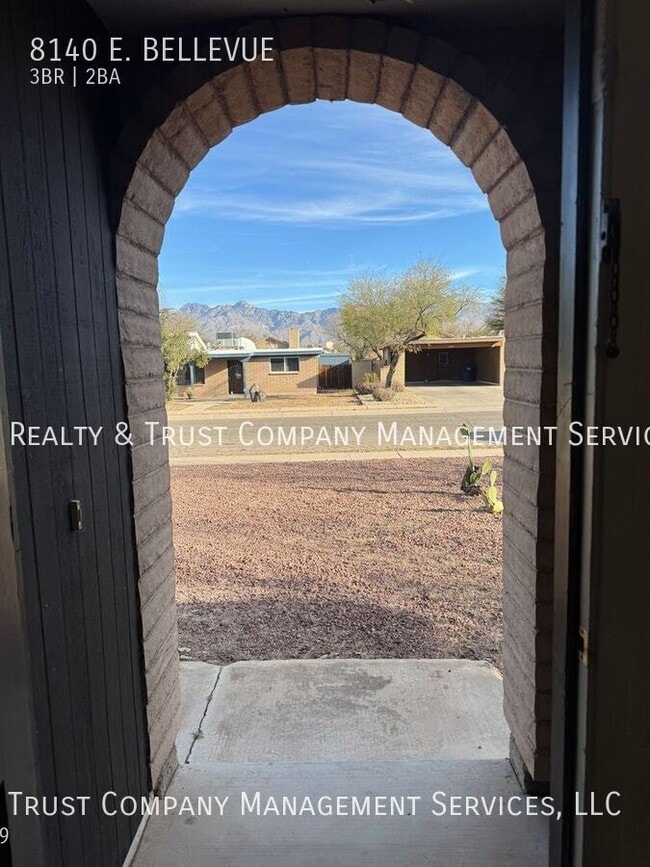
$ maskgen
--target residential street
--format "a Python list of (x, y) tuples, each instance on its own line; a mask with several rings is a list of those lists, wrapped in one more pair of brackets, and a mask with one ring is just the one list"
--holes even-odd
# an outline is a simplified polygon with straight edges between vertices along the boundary
[(454, 384), (409, 388), (401, 394), (401, 402), (358, 404), (352, 393), (324, 393), (286, 400), (271, 399), (255, 405), (244, 399), (231, 398), (223, 401), (174, 401), (168, 408), (168, 426), (164, 432), (160, 426), (151, 431), (155, 437), (165, 436), (169, 446), (171, 463), (180, 465), (237, 461), (266, 460), (357, 459), (363, 456), (387, 458), (417, 454), (421, 456), (444, 449), (464, 453), (465, 445), (457, 431), (467, 422), (474, 428), (482, 448), (489, 443), (486, 428), (501, 429), (503, 393), (500, 387)]
[(399, 411), (360, 407), (360, 411), (323, 414), (312, 411), (307, 413), (262, 415), (253, 410), (247, 414), (197, 418), (170, 419), (167, 434), (172, 463), (213, 463), (216, 459), (239, 455), (244, 456), (286, 455), (287, 459), (300, 455), (328, 455), (381, 452), (419, 451), (444, 448), (463, 448), (462, 438), (457, 439), (457, 431), (467, 420), (475, 428), (502, 428), (501, 410), (478, 411), (470, 417), (464, 412), (445, 413), (423, 407), (415, 410)]

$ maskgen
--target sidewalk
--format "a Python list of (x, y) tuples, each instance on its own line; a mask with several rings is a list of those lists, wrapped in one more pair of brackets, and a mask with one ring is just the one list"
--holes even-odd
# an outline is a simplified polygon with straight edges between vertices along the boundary
[(188, 401), (188, 407), (183, 406), (179, 409), (175, 403), (167, 406), (169, 423), (226, 419), (235, 421), (241, 419), (284, 417), (318, 418), (343, 416), (351, 414), (394, 413), (398, 414), (407, 413), (442, 414), (448, 411), (426, 402), (414, 404), (405, 404), (377, 401), (366, 404), (354, 403), (332, 407), (308, 406), (300, 404), (295, 407), (289, 406), (276, 406), (267, 402), (255, 403), (248, 401), (237, 401), (231, 408), (225, 409), (219, 404)]
[(360, 406), (356, 412), (305, 410), (301, 413), (258, 413), (256, 404), (253, 411), (246, 414), (197, 419), (177, 416), (169, 419), (166, 435), (172, 464), (202, 464), (234, 461), (249, 462), (257, 460), (292, 461), (319, 460), (360, 460), (366, 457), (382, 458), (466, 454), (464, 438), (460, 432), (467, 421), (480, 433), (474, 450), (497, 455), (502, 453), (498, 440), (489, 440), (489, 429), (500, 431), (502, 427), (501, 410), (477, 412), (469, 420), (461, 413), (442, 413), (431, 407), (395, 410), (379, 403), (377, 410)]
[(289, 415), (305, 417), (337, 416), (351, 414), (369, 414), (379, 412), (394, 413), (455, 414), (466, 416), (471, 422), (472, 416), (488, 412), (501, 412), (503, 404), (503, 390), (496, 386), (474, 387), (456, 385), (452, 387), (434, 386), (407, 387), (404, 391), (398, 393), (395, 399), (387, 402), (375, 401), (360, 403), (352, 392), (311, 394), (301, 397), (270, 397), (261, 403), (254, 403), (240, 396), (210, 400), (174, 400), (167, 406), (169, 422), (211, 418), (268, 417)]
[[(209, 455), (196, 452), (191, 455), (170, 455), (170, 466), (179, 466), (239, 464), (272, 463), (334, 462), (421, 458), (449, 459), (468, 456), (466, 449), (448, 448), (439, 448), (427, 450), (405, 450), (344, 452), (266, 453), (231, 453), (219, 455)], [(503, 457), (503, 449), (499, 447), (482, 447), (473, 451), (475, 459)]]

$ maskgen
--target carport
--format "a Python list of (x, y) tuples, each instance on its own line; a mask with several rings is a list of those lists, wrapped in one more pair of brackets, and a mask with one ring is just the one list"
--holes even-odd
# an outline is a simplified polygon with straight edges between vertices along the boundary
[(410, 385), (441, 381), (474, 381), (485, 382), (501, 385), (503, 381), (505, 339), (501, 336), (447, 339), (443, 338), (425, 338), (412, 344), (412, 349), (405, 354), (405, 384)]

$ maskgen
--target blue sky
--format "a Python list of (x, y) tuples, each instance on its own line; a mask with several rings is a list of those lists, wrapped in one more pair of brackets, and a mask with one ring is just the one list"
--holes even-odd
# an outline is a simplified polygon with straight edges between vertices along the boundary
[(190, 301), (213, 305), (244, 300), (262, 307), (304, 311), (337, 305), (339, 296), (353, 278), (366, 274), (388, 274), (404, 270), (420, 258), (434, 258), (446, 265), (457, 277), (489, 292), (504, 269), (505, 258), (497, 224), (471, 174), (446, 147), (425, 130), (380, 107), (352, 102), (318, 102), (303, 106), (288, 106), (236, 129), (198, 165), (178, 198), (167, 226), (160, 261), (160, 285), (163, 305), (176, 307)]

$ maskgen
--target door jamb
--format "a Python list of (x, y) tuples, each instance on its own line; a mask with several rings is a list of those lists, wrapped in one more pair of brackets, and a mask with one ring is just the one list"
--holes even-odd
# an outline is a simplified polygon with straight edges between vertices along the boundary
[(590, 323), (587, 316), (579, 313), (588, 309), (591, 228), (591, 196), (593, 171), (592, 92), (595, 0), (577, 0), (566, 4), (564, 91), (558, 340), (555, 541), (553, 611), (552, 714), (551, 741), (551, 791), (556, 809), (561, 811), (561, 820), (551, 822), (549, 860), (550, 867), (568, 867), (572, 864), (575, 821), (573, 814), (577, 766), (576, 739), (579, 713), (578, 684), (580, 641), (579, 633), (583, 544), (584, 483), (588, 472), (585, 449), (571, 446), (569, 425), (572, 421), (585, 422), (587, 413), (588, 363), (590, 347)]

